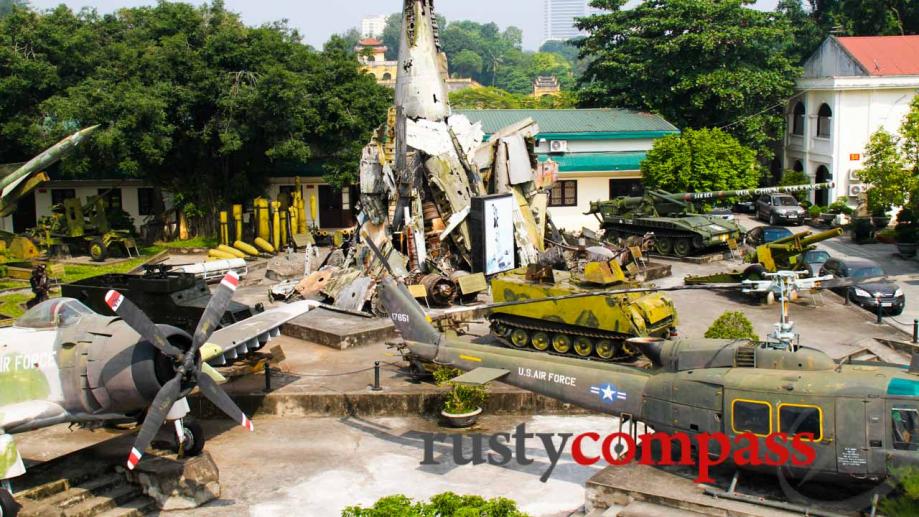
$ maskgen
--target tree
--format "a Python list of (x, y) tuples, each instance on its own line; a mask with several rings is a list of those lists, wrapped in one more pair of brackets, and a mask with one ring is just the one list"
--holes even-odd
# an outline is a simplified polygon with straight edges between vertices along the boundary
[(381, 517), (398, 516), (402, 517), (449, 516), (461, 517), (466, 516), (513, 517), (526, 517), (526, 515), (518, 510), (517, 505), (514, 501), (501, 497), (487, 500), (479, 496), (465, 495), (461, 496), (451, 492), (447, 492), (431, 497), (430, 502), (416, 502), (401, 494), (382, 498), (369, 508), (354, 506), (344, 509), (342, 513), (343, 517)]
[(566, 109), (574, 107), (576, 100), (573, 94), (565, 92), (558, 96), (549, 96), (538, 98), (528, 94), (514, 94), (498, 88), (488, 87), (469, 88), (449, 93), (450, 105), (455, 109)]
[(706, 332), (704, 337), (710, 339), (746, 339), (759, 340), (749, 319), (741, 311), (727, 311), (717, 318)]
[(904, 164), (911, 172), (913, 176), (919, 177), (919, 96), (915, 96), (911, 102), (910, 109), (899, 131)]
[(688, 130), (679, 135), (670, 135), (656, 141), (640, 166), (646, 187), (674, 192), (696, 192), (756, 188), (761, 174), (754, 150), (745, 147), (729, 134), (717, 129)]
[(679, 126), (689, 128), (723, 127), (765, 159), (773, 155), (771, 145), (784, 131), (783, 105), (793, 92), (794, 81), (801, 71), (786, 54), (794, 41), (791, 27), (780, 13), (759, 11), (749, 7), (749, 0), (649, 0), (625, 9), (626, 0), (594, 0), (593, 5), (610, 12), (579, 19), (578, 26), (591, 34), (579, 43), (582, 57), (593, 59), (580, 81), (582, 105), (622, 107), (655, 112)]
[(458, 53), (450, 64), (451, 71), (461, 77), (477, 77), (482, 71), (484, 62), (481, 56), (470, 50), (463, 50)]
[(29, 3), (27, 0), (0, 0), (0, 17), (3, 17), (9, 14), (16, 8), (21, 8), (28, 7)]
[(915, 175), (904, 164), (899, 151), (900, 139), (896, 136), (881, 128), (870, 136), (865, 155), (865, 166), (857, 172), (859, 180), (870, 185), (868, 193), (869, 207), (873, 210), (888, 210), (892, 207), (906, 205), (910, 194), (919, 184)]

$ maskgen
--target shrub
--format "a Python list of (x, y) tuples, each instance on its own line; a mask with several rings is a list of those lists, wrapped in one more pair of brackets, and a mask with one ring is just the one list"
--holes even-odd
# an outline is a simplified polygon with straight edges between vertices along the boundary
[(885, 514), (893, 517), (906, 516), (915, 516), (919, 507), (919, 470), (912, 467), (907, 467), (894, 470), (894, 478), (898, 480), (896, 492), (883, 499), (880, 504), (880, 510)]
[(848, 206), (846, 199), (844, 197), (840, 197), (828, 207), (829, 213), (838, 214), (852, 215), (855, 210)]
[(528, 517), (517, 508), (517, 502), (501, 497), (486, 500), (482, 497), (471, 495), (460, 495), (450, 492), (446, 492), (432, 497), (429, 502), (416, 502), (404, 495), (395, 495), (382, 498), (369, 508), (354, 506), (346, 508), (342, 513), (342, 517), (388, 517), (392, 516), (405, 517), (476, 517), (480, 516), (497, 517)]
[(814, 219), (820, 216), (820, 215), (823, 211), (823, 207), (822, 207), (818, 205), (813, 205), (808, 208), (808, 214), (811, 219)]
[(449, 385), (452, 389), (445, 397), (443, 409), (448, 413), (456, 415), (468, 413), (482, 407), (487, 399), (487, 391), (485, 386), (477, 386), (454, 383), (450, 381), (461, 373), (458, 369), (446, 366), (439, 366), (434, 372), (435, 383), (439, 386)]
[(717, 318), (703, 336), (706, 338), (713, 339), (746, 339), (759, 340), (749, 319), (742, 312), (736, 311), (727, 311)]

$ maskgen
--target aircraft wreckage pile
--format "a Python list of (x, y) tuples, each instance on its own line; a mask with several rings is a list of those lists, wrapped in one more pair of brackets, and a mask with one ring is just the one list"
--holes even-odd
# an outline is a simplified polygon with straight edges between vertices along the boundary
[[(395, 106), (386, 124), (377, 130), (370, 143), (364, 148), (360, 168), (361, 210), (364, 238), (372, 238), (386, 253), (392, 269), (411, 284), (424, 284), (430, 304), (445, 305), (458, 298), (457, 279), (473, 270), (473, 245), (469, 218), (473, 198), (501, 194), (513, 196), (513, 227), (518, 267), (536, 263), (545, 248), (546, 227), (551, 227), (547, 211), (548, 189), (554, 180), (553, 174), (543, 174), (535, 153), (535, 138), (540, 128), (529, 118), (495, 133), (486, 141), (480, 123), (473, 124), (465, 116), (451, 113), (446, 82), (446, 57), (441, 48), (431, 0), (405, 0)], [(359, 243), (331, 261), (337, 267), (326, 267), (304, 278), (293, 290), (305, 298), (321, 293), (345, 308), (359, 310), (373, 297), (375, 273), (369, 251)]]

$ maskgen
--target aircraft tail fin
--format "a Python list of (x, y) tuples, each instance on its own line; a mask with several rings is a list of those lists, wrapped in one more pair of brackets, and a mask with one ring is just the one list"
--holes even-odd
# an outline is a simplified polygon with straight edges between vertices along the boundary
[(404, 284), (399, 283), (389, 275), (382, 279), (380, 289), (380, 298), (383, 308), (390, 316), (397, 330), (404, 340), (417, 343), (435, 345), (439, 342), (441, 334), (433, 325), (421, 306), (412, 296)]

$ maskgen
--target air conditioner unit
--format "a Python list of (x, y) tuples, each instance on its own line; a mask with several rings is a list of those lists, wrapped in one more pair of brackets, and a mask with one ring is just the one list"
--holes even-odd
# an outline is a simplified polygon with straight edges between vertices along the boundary
[(549, 142), (550, 153), (564, 153), (568, 152), (568, 141), (560, 140), (554, 140)]
[(859, 180), (858, 175), (858, 174), (861, 170), (862, 169), (858, 169), (852, 168), (854, 169), (849, 169), (849, 177), (850, 181), (855, 181)]
[(857, 197), (867, 191), (868, 186), (864, 184), (853, 184), (849, 186), (849, 197)]

